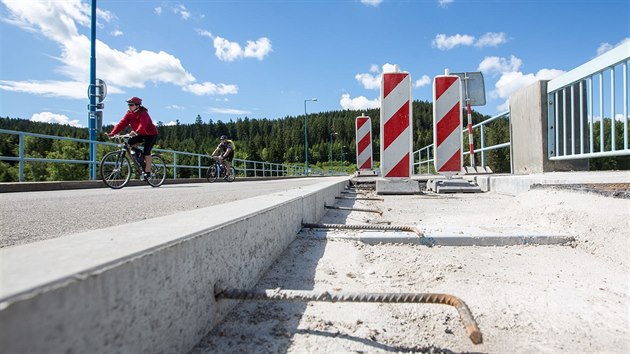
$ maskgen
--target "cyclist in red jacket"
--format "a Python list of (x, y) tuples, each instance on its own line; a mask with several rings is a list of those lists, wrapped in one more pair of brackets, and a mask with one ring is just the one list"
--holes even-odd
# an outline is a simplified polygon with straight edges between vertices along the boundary
[(145, 179), (150, 177), (151, 166), (152, 162), (151, 151), (157, 139), (158, 131), (151, 118), (146, 107), (142, 106), (142, 99), (137, 97), (133, 97), (126, 101), (128, 104), (128, 110), (125, 115), (107, 136), (111, 137), (117, 134), (128, 126), (130, 126), (132, 130), (130, 134), (134, 136), (129, 139), (129, 144), (134, 148), (139, 142), (144, 142)]

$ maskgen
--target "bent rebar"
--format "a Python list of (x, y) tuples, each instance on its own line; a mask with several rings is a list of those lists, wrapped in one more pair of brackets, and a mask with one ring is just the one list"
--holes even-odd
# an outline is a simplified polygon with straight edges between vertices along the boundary
[(272, 289), (225, 289), (215, 286), (215, 299), (222, 299), (247, 300), (282, 300), (303, 302), (308, 301), (347, 302), (366, 302), (405, 303), (428, 303), (449, 305), (455, 307), (466, 330), (470, 339), (474, 344), (478, 344), (482, 343), (482, 334), (470, 310), (463, 300), (457, 297), (449, 294), (430, 293), (360, 293), (316, 291)]
[(331, 206), (325, 205), (325, 208), (329, 209), (346, 210), (353, 211), (357, 211), (368, 212), (377, 213), (381, 216), (383, 212), (379, 210), (375, 209), (354, 208), (347, 207)]
[(362, 200), (379, 201), (384, 201), (384, 199), (382, 198), (361, 197), (350, 197), (336, 196), (335, 199), (341, 199), (358, 200)]
[(402, 226), (382, 225), (357, 225), (335, 224), (323, 224), (307, 223), (303, 223), (302, 226), (308, 228), (316, 228), (335, 229), (370, 230), (400, 231), (404, 231), (411, 232), (415, 233), (419, 237), (424, 237), (424, 233), (415, 227), (411, 226), (407, 226), (401, 225)]

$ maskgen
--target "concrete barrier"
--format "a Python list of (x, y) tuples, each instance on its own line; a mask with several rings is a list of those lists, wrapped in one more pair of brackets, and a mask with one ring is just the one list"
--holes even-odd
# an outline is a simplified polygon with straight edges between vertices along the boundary
[(304, 222), (315, 223), (325, 214), (324, 205), (333, 203), (347, 183), (347, 177), (324, 181), (311, 186), (133, 223), (0, 250), (0, 349), (7, 353), (173, 353), (187, 352), (237, 304), (232, 301), (216, 302), (213, 293), (215, 284), (240, 288), (252, 287), (266, 270), (293, 240)]
[(630, 183), (630, 171), (595, 171), (585, 172), (581, 171), (579, 172), (553, 172), (525, 175), (494, 174), (473, 176), (467, 179), (475, 181), (484, 192), (490, 191), (502, 194), (517, 196), (516, 195), (529, 191), (532, 185), (539, 184), (545, 185), (552, 184), (579, 184), (590, 183), (594, 184), (607, 183)]

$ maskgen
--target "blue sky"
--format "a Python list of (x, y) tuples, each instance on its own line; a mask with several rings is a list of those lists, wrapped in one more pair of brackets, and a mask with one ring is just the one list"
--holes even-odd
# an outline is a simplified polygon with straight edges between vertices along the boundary
[[(132, 96), (141, 96), (154, 121), (192, 123), (199, 114), (203, 120), (273, 119), (304, 114), (304, 100), (316, 97), (319, 101), (306, 103), (308, 114), (333, 110), (379, 108), (380, 78), (383, 72), (397, 70), (409, 72), (413, 83), (412, 99), (431, 101), (433, 78), (448, 68), (451, 72), (480, 71), (484, 74), (487, 104), (474, 108), (484, 114), (495, 115), (506, 110), (509, 95), (539, 79), (551, 79), (584, 63), (630, 38), (630, 0), (508, 0), (286, 0), (124, 1), (100, 0), (97, 4), (97, 77), (108, 83), (108, 95), (105, 101), (104, 124), (117, 122), (126, 110), (125, 100)], [(63, 123), (86, 127), (90, 60), (90, 1), (70, 0), (0, 0), (0, 35), (2, 39), (0, 70), (0, 116)]]

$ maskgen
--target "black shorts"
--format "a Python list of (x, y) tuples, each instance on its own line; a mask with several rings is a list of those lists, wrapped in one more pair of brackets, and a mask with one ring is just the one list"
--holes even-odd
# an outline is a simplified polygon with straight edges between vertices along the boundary
[(226, 160), (230, 162), (232, 162), (234, 155), (234, 151), (231, 151), (228, 155), (228, 156), (224, 158)]
[(157, 139), (157, 135), (136, 135), (138, 136), (131, 137), (128, 142), (132, 146), (137, 144), (143, 141), (143, 145), (144, 149), (143, 154), (146, 156), (151, 154), (153, 146), (155, 145)]

